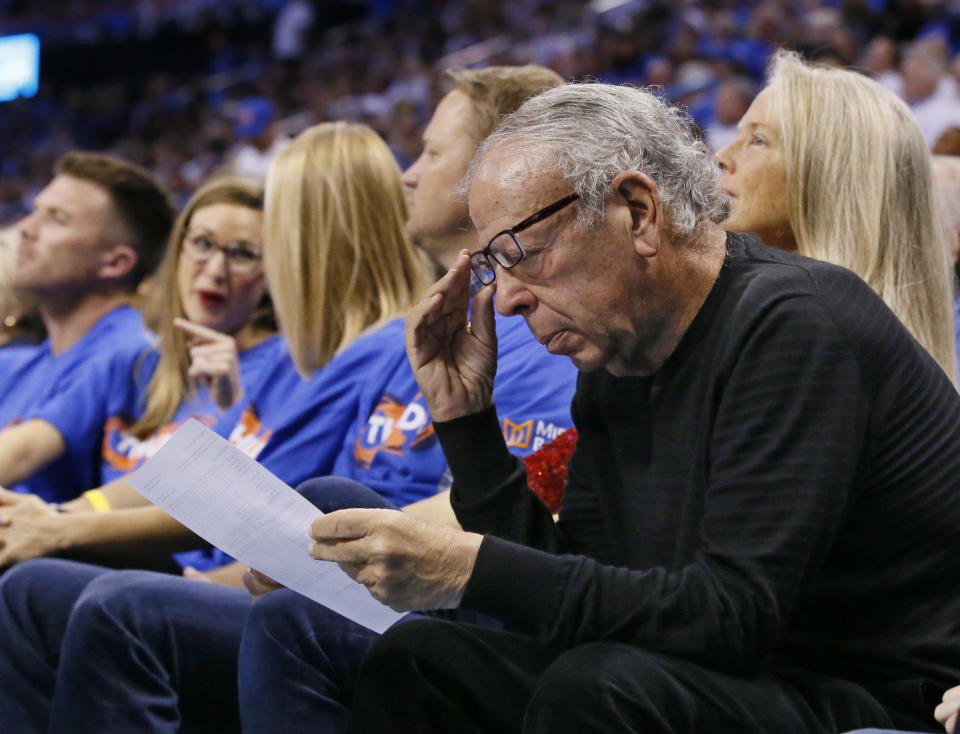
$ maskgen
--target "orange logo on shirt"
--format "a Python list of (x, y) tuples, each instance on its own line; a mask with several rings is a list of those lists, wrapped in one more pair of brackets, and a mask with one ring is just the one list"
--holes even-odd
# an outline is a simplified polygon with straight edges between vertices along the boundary
[(504, 422), (503, 432), (507, 447), (526, 449), (530, 447), (533, 431), (533, 419), (520, 423), (515, 423), (509, 419), (504, 418)]
[[(101, 451), (103, 461), (119, 472), (127, 473), (137, 468), (156, 453), (172, 436), (181, 425), (182, 421), (167, 423), (142, 440), (128, 432), (130, 426), (121, 416), (112, 416), (105, 422)], [(216, 417), (209, 414), (191, 416), (209, 427), (215, 423)]]
[(432, 422), (422, 394), (418, 393), (411, 402), (405, 405), (389, 394), (383, 395), (367, 422), (361, 429), (356, 441), (354, 458), (357, 464), (364, 469), (369, 468), (380, 450), (401, 457), (407, 449), (414, 451), (430, 448), (436, 440)]
[(256, 458), (269, 441), (273, 433), (272, 429), (267, 429), (262, 422), (255, 405), (251, 403), (244, 410), (238, 422), (231, 432), (228, 441), (252, 458)]

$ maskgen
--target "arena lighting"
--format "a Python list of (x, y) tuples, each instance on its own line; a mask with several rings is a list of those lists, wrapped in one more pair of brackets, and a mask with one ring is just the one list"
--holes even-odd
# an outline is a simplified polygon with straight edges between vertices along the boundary
[(19, 96), (32, 97), (37, 93), (39, 80), (40, 41), (35, 34), (22, 34), (0, 37), (0, 102), (11, 101)]
[(600, 14), (605, 13), (616, 9), (624, 5), (631, 4), (631, 0), (594, 0), (591, 3), (591, 8), (595, 14)]

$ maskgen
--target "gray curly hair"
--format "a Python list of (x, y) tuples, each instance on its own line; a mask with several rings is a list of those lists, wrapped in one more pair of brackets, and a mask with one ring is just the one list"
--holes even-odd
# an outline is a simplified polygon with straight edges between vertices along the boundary
[(662, 203), (675, 233), (688, 236), (702, 221), (721, 222), (725, 216), (725, 202), (718, 189), (718, 171), (710, 151), (697, 135), (691, 118), (683, 111), (671, 106), (648, 91), (636, 88), (595, 83), (570, 83), (556, 87), (528, 100), (515, 112), (503, 118), (497, 128), (480, 146), (460, 187), (463, 193), (467, 192), (480, 163), (490, 151), (502, 145), (532, 152), (539, 159), (544, 159), (560, 171), (580, 196), (578, 218), (585, 227), (594, 228), (603, 222), (606, 198), (612, 180), (623, 170), (636, 170), (649, 176), (657, 185)]

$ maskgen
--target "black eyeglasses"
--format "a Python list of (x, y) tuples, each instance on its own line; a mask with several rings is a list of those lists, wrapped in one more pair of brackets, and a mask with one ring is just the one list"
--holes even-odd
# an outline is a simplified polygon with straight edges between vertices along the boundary
[(513, 268), (523, 260), (526, 254), (517, 233), (542, 221), (580, 198), (576, 192), (540, 210), (511, 228), (502, 231), (493, 236), (486, 247), (471, 254), (471, 270), (483, 286), (495, 281), (495, 266), (499, 265), (505, 269)]
[(196, 231), (192, 231), (187, 233), (182, 242), (182, 251), (192, 260), (197, 263), (204, 263), (210, 260), (218, 249), (222, 252), (230, 270), (245, 275), (253, 272), (261, 265), (262, 255), (241, 244), (222, 245), (216, 242), (206, 233)]

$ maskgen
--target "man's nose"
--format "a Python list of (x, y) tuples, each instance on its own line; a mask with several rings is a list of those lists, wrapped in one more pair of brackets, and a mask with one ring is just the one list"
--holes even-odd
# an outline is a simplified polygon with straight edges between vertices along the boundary
[(23, 217), (17, 224), (16, 228), (19, 234), (21, 239), (34, 239), (36, 236), (36, 213), (33, 212)]
[(417, 186), (419, 177), (417, 171), (419, 160), (419, 158), (401, 174), (401, 181), (404, 186), (408, 188), (414, 188)]
[(512, 275), (510, 270), (496, 264), (496, 284), (497, 290), (495, 304), (496, 309), (502, 316), (511, 316), (527, 314), (535, 308), (537, 302), (535, 297), (520, 279)]

